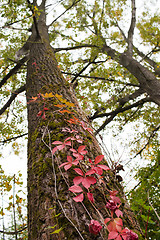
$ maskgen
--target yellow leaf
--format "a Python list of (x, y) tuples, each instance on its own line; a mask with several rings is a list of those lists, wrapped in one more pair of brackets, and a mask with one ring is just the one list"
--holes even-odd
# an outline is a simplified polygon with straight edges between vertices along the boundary
[(13, 195), (12, 195), (9, 197), (10, 201), (13, 197)]
[(58, 104), (57, 105), (53, 105), (59, 108), (66, 107), (66, 105)]
[(0, 215), (3, 216), (5, 215), (5, 212), (4, 214), (3, 209), (0, 210)]
[(51, 98), (55, 96), (51, 93), (47, 93), (45, 94), (40, 94), (45, 98)]
[(55, 94), (55, 96), (56, 98), (61, 99), (62, 97), (62, 95)]
[(59, 110), (60, 113), (66, 113), (64, 112), (69, 113), (73, 113), (67, 110), (63, 110), (61, 111)]
[(57, 234), (61, 231), (62, 231), (63, 228), (61, 227), (62, 228), (58, 229), (51, 233), (52, 234), (56, 234), (57, 232)]
[(66, 105), (70, 107), (75, 107), (75, 104), (68, 102), (66, 102)]

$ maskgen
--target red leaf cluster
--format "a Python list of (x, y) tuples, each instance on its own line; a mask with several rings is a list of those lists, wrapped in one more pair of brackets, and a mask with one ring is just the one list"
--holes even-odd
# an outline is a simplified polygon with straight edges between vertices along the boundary
[(102, 228), (101, 224), (97, 221), (92, 219), (89, 226), (89, 232), (95, 235), (97, 235), (100, 231)]

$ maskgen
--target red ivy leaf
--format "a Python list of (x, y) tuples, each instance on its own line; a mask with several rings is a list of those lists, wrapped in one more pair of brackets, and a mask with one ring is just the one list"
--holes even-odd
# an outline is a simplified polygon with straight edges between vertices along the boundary
[(82, 202), (84, 198), (84, 197), (83, 193), (73, 198), (74, 201), (78, 202)]
[(118, 208), (117, 210), (116, 208), (115, 213), (119, 219), (119, 216), (123, 217), (123, 215), (122, 210), (121, 212)]
[(83, 180), (83, 177), (79, 176), (78, 176), (74, 178), (73, 181), (75, 185), (76, 185), (80, 184)]
[(64, 144), (60, 141), (55, 141), (53, 142), (51, 143), (53, 144)]
[(62, 150), (65, 146), (64, 144), (62, 145), (57, 146), (58, 151), (59, 150)]
[(77, 153), (78, 152), (74, 149), (72, 148), (68, 149), (73, 152)]
[(67, 141), (69, 142), (65, 142), (64, 144), (70, 146), (71, 146), (71, 141)]
[(53, 154), (59, 149), (56, 147), (52, 149), (52, 154)]
[(68, 162), (72, 162), (72, 157), (71, 156), (67, 156), (67, 160)]
[(64, 168), (66, 171), (72, 167), (72, 164), (68, 163), (66, 163), (66, 166), (65, 164)]
[(87, 147), (84, 145), (80, 146), (78, 149), (78, 153), (82, 154), (86, 154), (88, 152), (85, 150), (83, 150)]
[(104, 221), (105, 224), (109, 222), (110, 220), (111, 222), (111, 218), (106, 218)]
[(37, 115), (37, 116), (41, 116), (43, 112), (41, 111), (39, 111)]
[(94, 203), (94, 201), (93, 194), (89, 192), (87, 194), (88, 199), (93, 203)]
[(116, 240), (119, 234), (118, 232), (112, 231), (111, 231), (108, 236), (108, 240), (113, 239), (115, 239), (116, 237)]
[(71, 137), (67, 137), (64, 142), (68, 141), (67, 140), (71, 139)]
[(92, 169), (91, 169), (85, 173), (86, 177), (88, 175), (94, 174), (96, 172)]
[(104, 165), (98, 165), (96, 166), (104, 170), (110, 170), (110, 168), (108, 166)]
[(111, 200), (112, 200), (117, 203), (121, 203), (121, 202), (120, 198), (112, 195), (110, 195)]
[(43, 110), (46, 110), (44, 111), (50, 110), (48, 108), (44, 107)]
[(83, 173), (81, 169), (80, 168), (76, 168), (74, 169), (79, 175), (83, 176)]
[(81, 187), (77, 185), (74, 185), (70, 187), (69, 190), (70, 191), (76, 193), (83, 192), (82, 188)]
[(91, 185), (95, 184), (96, 183), (96, 179), (93, 177), (89, 177), (91, 176), (84, 178), (82, 182), (82, 185), (86, 188), (88, 189), (90, 186)]
[(42, 119), (46, 120), (44, 119), (46, 119), (45, 116), (45, 112), (43, 112)]
[(103, 170), (99, 167), (95, 167), (91, 168), (99, 175), (102, 175), (103, 174)]
[(123, 222), (121, 218), (115, 218), (114, 221), (117, 225), (123, 226)]
[(104, 157), (104, 155), (100, 155), (96, 157), (95, 160), (95, 164), (97, 164), (102, 161), (102, 160)]

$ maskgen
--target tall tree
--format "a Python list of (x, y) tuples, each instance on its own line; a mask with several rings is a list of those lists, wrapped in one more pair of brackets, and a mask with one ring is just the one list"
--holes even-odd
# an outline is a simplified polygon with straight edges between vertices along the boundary
[[(118, 182), (115, 176), (115, 171), (108, 171), (103, 180), (104, 187), (101, 185), (97, 186), (95, 196), (97, 211), (95, 211), (93, 205), (87, 202), (82, 203), (78, 203), (71, 198), (68, 188), (72, 185), (72, 181), (75, 175), (74, 171), (63, 173), (58, 166), (66, 161), (67, 155), (65, 147), (70, 146), (64, 141), (68, 135), (68, 131), (75, 131), (80, 132), (88, 152), (87, 158), (95, 159), (101, 152), (100, 148), (93, 134), (91, 134), (89, 127), (89, 121), (79, 106), (74, 91), (76, 80), (89, 65), (94, 64), (99, 52), (106, 54), (119, 64), (126, 68), (134, 77), (135, 84), (132, 77), (130, 84), (125, 84), (137, 87), (137, 90), (119, 99), (117, 109), (109, 113), (104, 112), (107, 108), (102, 106), (90, 117), (90, 120), (103, 116), (107, 118), (103, 124), (97, 131), (97, 133), (110, 121), (118, 114), (133, 107), (141, 106), (146, 102), (153, 102), (158, 105), (160, 104), (160, 89), (159, 82), (154, 73), (150, 71), (133, 57), (133, 35), (135, 23), (135, 10), (134, 1), (132, 1), (132, 19), (127, 39), (125, 38), (127, 45), (127, 51), (121, 53), (109, 46), (95, 23), (94, 12), (92, 17), (86, 10), (87, 15), (92, 21), (92, 26), (94, 29), (94, 37), (91, 44), (72, 47), (73, 48), (89, 47), (94, 48), (87, 64), (73, 79), (71, 83), (65, 80), (58, 66), (54, 52), (61, 50), (57, 48), (54, 50), (51, 46), (48, 31), (49, 28), (46, 23), (46, 17), (47, 1), (43, 0), (39, 6), (36, 0), (31, 3), (29, 1), (10, 1), (3, 5), (4, 17), (8, 16), (9, 22), (5, 23), (5, 27), (12, 27), (13, 23), (19, 21), (19, 16), (25, 8), (29, 9), (32, 16), (29, 21), (33, 20), (32, 26), (30, 30), (31, 34), (28, 39), (20, 50), (16, 52), (16, 58), (12, 69), (7, 66), (3, 71), (4, 76), (0, 85), (2, 88), (9, 78), (13, 78), (9, 86), (14, 90), (6, 104), (2, 107), (1, 113), (8, 115), (5, 112), (18, 94), (26, 90), (28, 117), (28, 239), (91, 239), (93, 238), (88, 229), (90, 218), (99, 219), (100, 214), (104, 214), (107, 218), (107, 213), (104, 206), (107, 199), (105, 190), (117, 190), (121, 198), (124, 215), (124, 225), (134, 230), (143, 235), (143, 234), (136, 220), (125, 199), (122, 187)], [(26, 81), (20, 81), (18, 77), (14, 79), (13, 75), (19, 71), (27, 60), (27, 74)], [(54, 154), (53, 148), (51, 143), (57, 141), (65, 142), (60, 146), (64, 150)], [(143, 95), (148, 95), (137, 102), (131, 105), (123, 106), (129, 101)], [(107, 233), (103, 229), (96, 239), (106, 239)], [(80, 1), (73, 1), (67, 9), (68, 9), (79, 3), (77, 9), (82, 6)], [(148, 56), (138, 53), (145, 60), (149, 63)], [(2, 37), (8, 39), (7, 32), (4, 32)], [(12, 130), (9, 128), (3, 132), (9, 134)], [(23, 19), (22, 27), (29, 23)], [(56, 234), (51, 234), (55, 226), (57, 230)], [(151, 66), (155, 68), (157, 74), (158, 65)], [(11, 8), (13, 12), (11, 20), (10, 18)], [(74, 124), (74, 129), (66, 130), (71, 128), (72, 124)], [(59, 111), (60, 104), (63, 111)], [(10, 126), (14, 127), (14, 120)], [(10, 71), (6, 74), (7, 67)], [(20, 57), (26, 53), (26, 57)], [(68, 107), (64, 112), (64, 106)], [(103, 113), (99, 113), (102, 108)], [(109, 165), (109, 163), (104, 162), (104, 164)], [(25, 40), (26, 36), (22, 34)], [(25, 85), (19, 85), (23, 82)], [(31, 15), (27, 14), (26, 18)], [(10, 58), (14, 59), (11, 54)], [(73, 119), (69, 120), (68, 116)], [(14, 129), (13, 132), (18, 133)], [(95, 7), (97, 3), (95, 0)]]

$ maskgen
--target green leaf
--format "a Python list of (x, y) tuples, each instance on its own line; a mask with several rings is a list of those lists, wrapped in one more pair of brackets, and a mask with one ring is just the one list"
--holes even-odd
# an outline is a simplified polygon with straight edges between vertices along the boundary
[(62, 232), (63, 228), (59, 228), (61, 229), (58, 229), (51, 233), (52, 234), (56, 234), (57, 233), (58, 234), (61, 230)]

